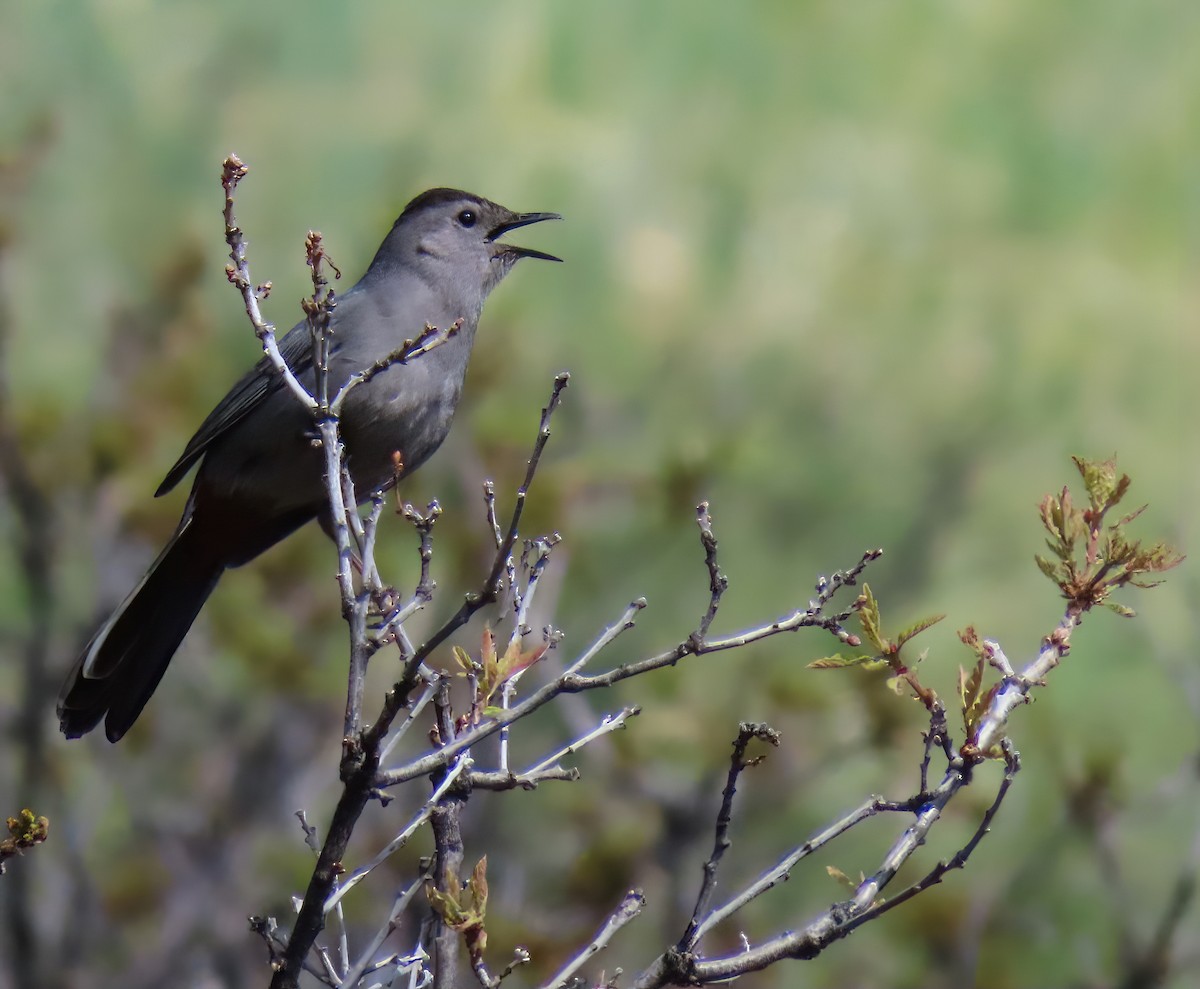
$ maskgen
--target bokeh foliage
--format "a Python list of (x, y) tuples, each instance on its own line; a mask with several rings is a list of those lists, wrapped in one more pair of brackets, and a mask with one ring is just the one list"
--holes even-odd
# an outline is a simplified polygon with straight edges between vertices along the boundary
[[(637, 594), (651, 599), (626, 650), (661, 648), (692, 627), (707, 597), (691, 507), (710, 498), (732, 587), (720, 620), (733, 628), (807, 599), (815, 573), (850, 564), (869, 545), (887, 549), (870, 582), (896, 621), (946, 611), (921, 674), (949, 694), (962, 652), (953, 629), (971, 623), (1017, 658), (1033, 651), (1061, 608), (1037, 570), (1039, 497), (1073, 478), (1069, 454), (1118, 455), (1155, 534), (1195, 552), (1200, 449), (1193, 408), (1199, 368), (1194, 277), (1198, 7), (1162, 0), (915, 2), (298, 3), (8, 2), (0, 41), (3, 291), (12, 329), (4, 364), (24, 451), (56, 509), (57, 663), (64, 669), (102, 610), (119, 600), (174, 525), (182, 498), (148, 498), (191, 431), (256, 350), (223, 275), (218, 164), (233, 149), (253, 167), (238, 203), (255, 277), (275, 282), (268, 318), (290, 326), (305, 286), (302, 235), (318, 227), (338, 265), (353, 278), (407, 199), (428, 185), (458, 185), (521, 209), (558, 209), (568, 222), (521, 233), (569, 260), (562, 268), (524, 264), (489, 302), (461, 416), (446, 449), (403, 493), (416, 502), (437, 495), (447, 509), (436, 550), (442, 614), (477, 575), (487, 546), (477, 485), (489, 473), (511, 492), (554, 371), (569, 367), (573, 381), (530, 511), (532, 525), (562, 530), (556, 621), (576, 649)], [(51, 843), (37, 850), (38, 927), (48, 943), (104, 946), (42, 958), (44, 977), (77, 985), (152, 985), (171, 958), (232, 986), (266, 981), (243, 915), (285, 908), (308, 865), (292, 810), (322, 822), (334, 777), (343, 675), (330, 548), (314, 528), (224, 581), (136, 732), (120, 747), (52, 738), (38, 793), (21, 792), (13, 740), (0, 771), (7, 806), (33, 805), (55, 823)], [(809, 965), (763, 974), (754, 985), (1100, 985), (1115, 979), (1117, 930), (1148, 930), (1193, 839), (1195, 795), (1181, 770), (1196, 747), (1195, 574), (1188, 564), (1137, 606), (1138, 621), (1091, 617), (1049, 690), (1012, 725), (1026, 768), (972, 869)], [(629, 686), (647, 710), (609, 749), (582, 758), (586, 783), (476, 801), (473, 859), (487, 853), (497, 951), (518, 940), (548, 957), (591, 928), (629, 882), (644, 882), (663, 917), (617, 945), (644, 958), (694, 890), (722, 765), (740, 719), (767, 720), (783, 732), (783, 748), (746, 779), (742, 834), (727, 867), (749, 873), (865, 793), (913, 783), (919, 715), (862, 678), (813, 675), (803, 665), (834, 647), (813, 634), (767, 645), (744, 657), (707, 659)], [(747, 923), (768, 930), (840, 895), (819, 865), (765, 902)], [(0, 668), (14, 667), (25, 627), (25, 591), (6, 539), (0, 557)], [(1127, 902), (1114, 904), (1092, 845), (1100, 819), (1118, 831)], [(586, 721), (577, 704), (519, 743), (531, 758)], [(411, 537), (396, 520), (387, 540), (395, 578), (415, 572)], [(882, 832), (835, 860), (850, 875), (876, 855)], [(19, 677), (0, 682), (0, 717), (21, 704)], [(376, 811), (361, 848), (373, 849), (393, 825)], [(189, 919), (180, 898), (207, 903), (206, 920)], [(0, 499), (5, 533), (19, 523)]]

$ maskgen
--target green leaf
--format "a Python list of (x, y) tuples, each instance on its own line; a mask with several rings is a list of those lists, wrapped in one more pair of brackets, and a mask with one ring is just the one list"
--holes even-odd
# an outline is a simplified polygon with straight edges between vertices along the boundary
[(899, 647), (917, 635), (929, 628), (945, 619), (944, 613), (923, 618), (911, 626), (898, 634), (896, 638), (896, 646)]
[(1120, 501), (1131, 483), (1127, 474), (1117, 480), (1115, 460), (1091, 461), (1073, 455), (1072, 458), (1083, 480), (1089, 496), (1089, 501), (1093, 510), (1101, 513)]
[(869, 642), (881, 653), (890, 652), (889, 644), (885, 641), (881, 631), (881, 618), (878, 604), (868, 584), (864, 584), (860, 599), (863, 603), (859, 611), (859, 618), (864, 634)]
[(813, 661), (806, 666), (810, 669), (837, 669), (857, 667), (868, 663), (878, 658), (871, 655), (864, 655), (845, 657), (840, 654), (821, 658)]
[(456, 644), (453, 648), (453, 655), (458, 664), (466, 673), (472, 673), (475, 669), (475, 664), (466, 651)]
[(481, 921), (486, 914), (488, 895), (488, 885), (486, 876), (487, 866), (487, 856), (485, 855), (477, 863), (468, 882), (468, 886), (471, 892), (477, 912)]
[(846, 874), (836, 866), (827, 866), (826, 869), (828, 875), (840, 885), (852, 891), (856, 891), (859, 883), (853, 880)]
[(970, 675), (961, 665), (959, 669), (959, 695), (964, 712), (971, 707), (978, 697), (983, 678), (984, 666), (983, 659), (979, 659)]
[(1062, 583), (1062, 579), (1059, 573), (1059, 565), (1035, 553), (1035, 561), (1038, 567), (1044, 575), (1057, 585)]

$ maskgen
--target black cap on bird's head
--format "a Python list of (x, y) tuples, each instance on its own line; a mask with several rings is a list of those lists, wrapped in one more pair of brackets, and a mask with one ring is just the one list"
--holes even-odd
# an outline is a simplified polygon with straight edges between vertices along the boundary
[(398, 264), (436, 267), (442, 265), (452, 268), (450, 275), (454, 281), (473, 277), (486, 296), (521, 257), (558, 261), (562, 259), (545, 252), (499, 241), (509, 231), (546, 220), (561, 219), (559, 214), (550, 212), (516, 213), (494, 202), (461, 190), (437, 188), (424, 192), (411, 201), (398, 218), (371, 265), (371, 269), (386, 268)]

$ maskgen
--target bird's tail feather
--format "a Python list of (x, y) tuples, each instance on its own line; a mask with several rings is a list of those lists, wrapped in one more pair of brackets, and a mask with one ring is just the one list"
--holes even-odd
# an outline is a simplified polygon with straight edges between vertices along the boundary
[(61, 730), (69, 737), (77, 737), (94, 729), (103, 718), (108, 739), (114, 742), (121, 738), (136, 720), (161, 679), (171, 659), (218, 580), (226, 565), (211, 552), (212, 541), (201, 536), (188, 518), (127, 598), (92, 638), (65, 681), (57, 706)]

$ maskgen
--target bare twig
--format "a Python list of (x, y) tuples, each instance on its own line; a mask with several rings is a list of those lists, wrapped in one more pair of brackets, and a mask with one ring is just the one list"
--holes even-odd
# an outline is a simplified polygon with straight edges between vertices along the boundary
[[(284, 967), (287, 941), (280, 935), (275, 918), (252, 916), (248, 918), (250, 930), (261, 937), (268, 950), (270, 967), (277, 973)], [(336, 987), (338, 983), (333, 980), (326, 970), (318, 967), (307, 960), (301, 962), (303, 970), (314, 976), (323, 984)]]
[[(743, 723), (735, 740), (726, 784), (716, 822), (713, 851), (703, 867), (703, 879), (694, 909), (686, 930), (676, 949), (684, 953), (693, 950), (697, 942), (701, 919), (706, 912), (716, 884), (716, 877), (720, 862), (731, 843), (728, 835), (732, 817), (732, 807), (738, 780), (744, 770), (759, 763), (762, 757), (747, 760), (746, 751), (752, 739), (757, 738), (775, 747), (779, 746), (779, 734), (767, 725)], [(710, 573), (715, 571), (715, 561), (710, 567)], [(714, 588), (714, 598), (718, 595)]]
[(923, 878), (899, 893), (882, 902), (877, 902), (845, 923), (843, 930), (847, 933), (917, 895), (930, 887), (939, 883), (947, 872), (964, 867), (971, 855), (987, 833), (1020, 768), (1019, 755), (1007, 739), (1001, 743), (1005, 755), (1006, 771), (992, 803), (984, 814), (971, 838), (957, 853), (948, 860), (940, 862)]
[(317, 409), (317, 401), (298, 380), (283, 358), (278, 348), (274, 325), (265, 322), (258, 302), (269, 293), (269, 283), (256, 288), (251, 279), (247, 259), (245, 238), (234, 216), (234, 193), (249, 169), (234, 153), (224, 160), (221, 180), (225, 195), (224, 217), (226, 241), (230, 249), (231, 264), (226, 267), (226, 274), (229, 280), (241, 293), (247, 314), (271, 366), (301, 405), (311, 410)]
[(423, 887), (428, 874), (423, 874), (406, 887), (398, 892), (387, 918), (368, 946), (361, 954), (357, 961), (350, 967), (342, 981), (343, 986), (354, 987), (372, 964), (376, 954), (384, 942), (396, 928), (400, 916), (414, 897)]
[(788, 878), (793, 868), (802, 860), (858, 825), (884, 811), (899, 811), (905, 809), (873, 795), (839, 820), (828, 826), (791, 851), (781, 860), (752, 884), (703, 918), (692, 935), (692, 943), (697, 943), (710, 931), (737, 912), (750, 902)]
[(697, 523), (700, 530), (702, 544), (705, 551), (705, 559), (710, 581), (710, 600), (707, 610), (696, 631), (698, 639), (703, 641), (717, 613), (722, 596), (728, 588), (728, 579), (719, 569), (717, 558), (718, 544), (712, 525), (708, 502), (701, 502), (697, 507)]
[(483, 485), (483, 492), (485, 501), (487, 521), (492, 532), (496, 548), (499, 549), (503, 544), (503, 534), (497, 518), (496, 510), (495, 487), (491, 480), (486, 480)]
[(547, 982), (543, 984), (542, 989), (565, 989), (573, 975), (596, 954), (606, 947), (616, 933), (639, 914), (645, 903), (645, 897), (641, 890), (633, 889), (628, 892), (591, 941)]
[(409, 841), (419, 828), (429, 820), (438, 804), (462, 774), (468, 771), (473, 764), (471, 758), (463, 757), (456, 761), (444, 775), (430, 797), (420, 810), (398, 834), (366, 864), (355, 870), (326, 901), (324, 907), (325, 912), (333, 909), (350, 890)]
[(380, 754), (380, 762), (385, 761), (395, 747), (404, 737), (422, 711), (434, 697), (440, 686), (443, 676), (439, 674), (432, 674), (426, 686), (426, 689), (416, 701), (411, 703), (408, 713), (402, 723), (391, 732), (385, 745)]
[(531, 780), (558, 766), (560, 761), (578, 751), (591, 742), (626, 726), (628, 720), (640, 714), (642, 709), (637, 705), (625, 707), (615, 715), (606, 715), (597, 727), (516, 776), (517, 781)]

